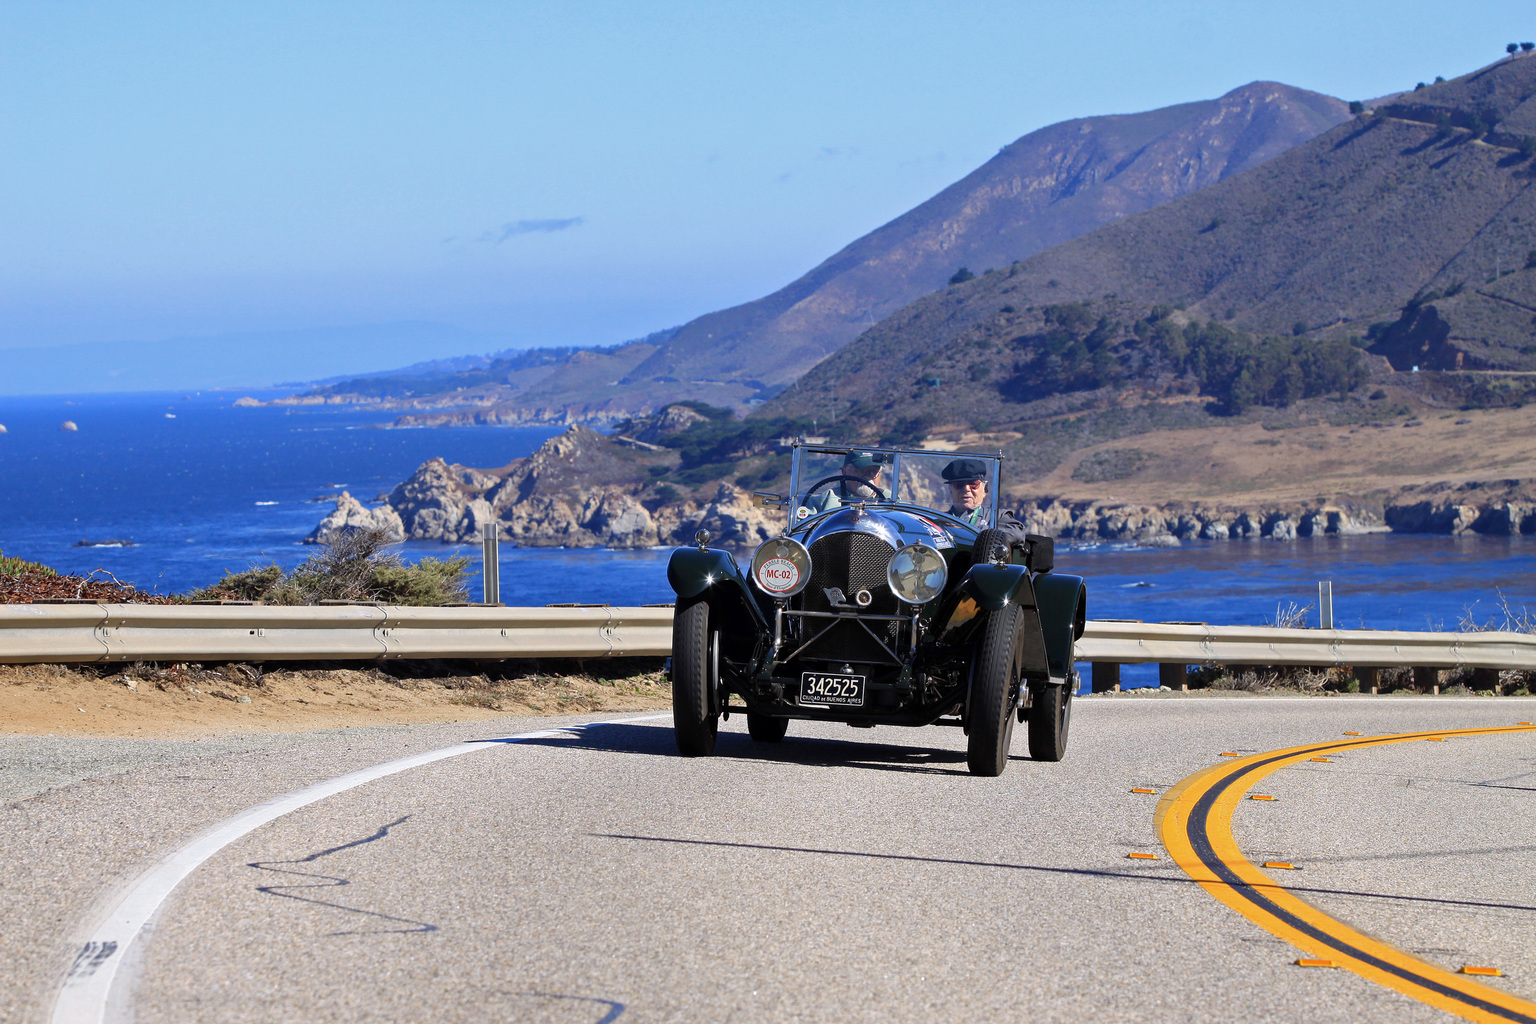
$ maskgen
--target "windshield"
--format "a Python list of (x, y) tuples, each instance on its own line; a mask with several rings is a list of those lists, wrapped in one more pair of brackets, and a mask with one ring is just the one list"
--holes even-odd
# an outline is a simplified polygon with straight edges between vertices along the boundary
[(792, 462), (790, 514), (790, 525), (852, 502), (909, 504), (958, 516), (979, 530), (996, 524), (996, 497), (1000, 482), (1000, 459), (972, 453), (939, 452), (899, 449), (796, 445)]

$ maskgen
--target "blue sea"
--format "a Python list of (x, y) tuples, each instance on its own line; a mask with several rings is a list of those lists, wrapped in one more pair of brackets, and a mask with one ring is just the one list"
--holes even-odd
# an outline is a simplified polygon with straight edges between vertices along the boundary
[[(0, 398), (0, 551), (82, 575), (101, 568), (150, 592), (182, 592), (217, 581), (222, 573), (274, 562), (291, 568), (315, 550), (300, 543), (345, 489), (367, 503), (390, 489), (431, 456), (477, 467), (497, 467), (530, 453), (555, 429), (482, 427), (392, 430), (392, 413), (342, 407), (234, 407), (241, 394), (267, 399), (280, 393), (223, 392)], [(1108, 545), (1058, 548), (1057, 568), (1089, 578), (1091, 617), (1263, 625), (1284, 605), (1313, 606), (1308, 622), (1317, 625), (1318, 581), (1332, 581), (1335, 624), (1348, 628), (1455, 629), (1468, 614), (1482, 623), (1496, 616), (1500, 600), (1536, 610), (1536, 538), (1376, 536), (1275, 541), (1198, 542), (1170, 550)], [(637, 551), (522, 549), (502, 546), (502, 598), (507, 604), (534, 605), (561, 602), (632, 604), (669, 601), (664, 550)], [(478, 548), (414, 542), (402, 548), (407, 559), (460, 553), (478, 556)], [(132, 541), (128, 547), (76, 547), (78, 541)], [(79, 429), (60, 430), (67, 419)]]

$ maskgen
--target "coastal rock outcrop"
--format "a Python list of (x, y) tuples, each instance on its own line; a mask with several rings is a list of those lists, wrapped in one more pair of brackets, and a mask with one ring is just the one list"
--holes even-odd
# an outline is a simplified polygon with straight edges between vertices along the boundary
[[(337, 530), (374, 527), (404, 539), (465, 543), (478, 540), (487, 526), (496, 523), (505, 539), (526, 546), (611, 547), (629, 548), (690, 543), (698, 528), (709, 530), (715, 544), (747, 548), (782, 532), (783, 512), (753, 506), (750, 491), (728, 481), (691, 495), (649, 483), (675, 468), (677, 454), (656, 442), (707, 417), (686, 406), (674, 406), (653, 417), (624, 423), (615, 437), (576, 424), (527, 457), (497, 469), (475, 469), (432, 458), (391, 491), (385, 506), (368, 510), (348, 494), (306, 540), (317, 543)], [(1025, 500), (1017, 515), (1030, 531), (1075, 541), (1171, 546), (1197, 540), (1281, 540), (1387, 532), (1503, 535), (1536, 534), (1536, 488), (1530, 480), (1430, 484), (1388, 495), (1245, 506), (1216, 502), (1173, 502), (1160, 505), (1044, 497)]]
[[(578, 424), (542, 445), (533, 455), (497, 470), (479, 470), (431, 459), (390, 493), (387, 506), (397, 513), (405, 537), (459, 543), (477, 540), (487, 525), (497, 524), (504, 539), (528, 546), (599, 547), (643, 547), (688, 542), (701, 526), (725, 544), (752, 544), (781, 532), (783, 513), (753, 507), (750, 493), (730, 483), (719, 484), (711, 498), (700, 500), (679, 496), (677, 500), (642, 499), (649, 465), (666, 465), (671, 453), (646, 442), (637, 447)], [(646, 437), (662, 437), (704, 417), (686, 408), (668, 423), (645, 431)]]
[(324, 544), (339, 534), (364, 529), (381, 530), (392, 544), (402, 541), (407, 538), (401, 518), (396, 509), (387, 504), (370, 510), (344, 490), (338, 497), (335, 509), (302, 541), (307, 544)]

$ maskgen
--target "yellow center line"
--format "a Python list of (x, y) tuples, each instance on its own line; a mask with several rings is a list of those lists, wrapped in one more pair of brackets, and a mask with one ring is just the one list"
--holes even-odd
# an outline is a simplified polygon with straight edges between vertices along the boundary
[(1206, 891), (1264, 929), (1311, 954), (1420, 1001), (1472, 1021), (1536, 1023), (1536, 1005), (1428, 963), (1350, 928), (1286, 890), (1244, 857), (1231, 834), (1232, 816), (1249, 788), (1277, 770), (1328, 752), (1435, 738), (1534, 732), (1534, 727), (1499, 727), (1380, 736), (1334, 741), (1256, 754), (1217, 764), (1178, 783), (1162, 796), (1155, 811), (1155, 827), (1172, 860)]

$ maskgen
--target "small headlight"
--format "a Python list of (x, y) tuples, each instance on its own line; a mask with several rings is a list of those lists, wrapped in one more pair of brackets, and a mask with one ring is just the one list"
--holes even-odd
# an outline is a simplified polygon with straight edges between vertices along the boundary
[(777, 538), (765, 542), (757, 548), (752, 561), (751, 575), (757, 586), (767, 594), (777, 597), (791, 596), (802, 590), (809, 581), (811, 573), (811, 560), (807, 549), (797, 541), (789, 538)]
[(924, 604), (934, 599), (943, 591), (947, 577), (947, 566), (940, 552), (926, 544), (914, 543), (900, 548), (891, 558), (887, 571), (888, 582), (893, 592), (902, 600), (911, 604)]

